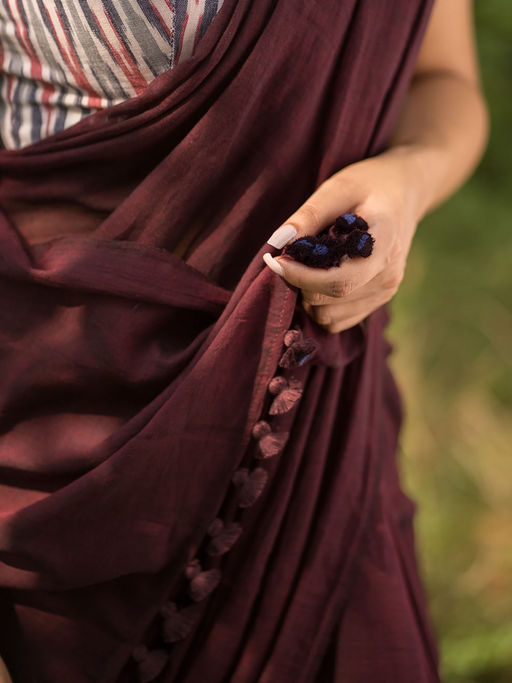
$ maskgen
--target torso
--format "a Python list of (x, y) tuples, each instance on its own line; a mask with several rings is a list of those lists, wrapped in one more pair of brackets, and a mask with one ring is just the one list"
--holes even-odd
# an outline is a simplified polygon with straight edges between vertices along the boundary
[[(222, 6), (223, 0), (57, 0), (51, 3), (40, 0), (4, 0), (0, 5), (0, 137), (6, 149), (19, 149), (59, 131), (69, 127), (96, 111), (140, 94), (153, 79), (191, 56), (208, 27)], [(39, 210), (36, 227), (22, 204), (3, 208), (16, 213), (19, 232), (30, 245), (62, 235), (58, 230), (62, 223), (55, 208), (47, 206), (44, 218)], [(105, 217), (93, 212), (86, 212), (68, 228), (66, 235), (92, 232)], [(191, 225), (189, 230), (173, 253), (182, 256), (196, 231)]]

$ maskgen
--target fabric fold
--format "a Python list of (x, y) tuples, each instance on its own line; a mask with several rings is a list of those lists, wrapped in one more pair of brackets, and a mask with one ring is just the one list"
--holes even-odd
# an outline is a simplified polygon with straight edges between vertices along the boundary
[[(386, 362), (391, 346), (384, 336), (390, 313), (384, 305), (354, 327), (331, 336), (304, 313), (299, 291), (271, 272), (261, 258), (265, 251), (277, 252), (264, 241), (325, 179), (348, 164), (384, 150), (412, 74), (433, 0), (357, 1), (302, 4), (289, 0), (226, 0), (192, 58), (156, 78), (142, 94), (20, 150), (0, 150), (0, 615), (11, 636), (0, 640), (0, 652), (17, 683), (133, 683), (141, 679), (158, 683), (285, 683), (314, 681), (333, 634), (356, 607), (355, 578), (375, 543), (379, 504), (390, 518), (400, 495), (380, 497), (383, 489), (398, 490), (395, 454), (402, 418), (400, 396)], [(383, 611), (378, 618), (407, 631), (418, 618), (412, 604), (401, 600), (399, 612)], [(379, 679), (380, 669), (370, 660), (364, 662), (366, 680)], [(404, 649), (395, 665), (409, 671), (411, 656)], [(393, 583), (402, 596), (404, 574)], [(424, 679), (437, 681), (429, 668)], [(414, 661), (433, 661), (434, 653)], [(414, 645), (424, 652), (426, 639)]]

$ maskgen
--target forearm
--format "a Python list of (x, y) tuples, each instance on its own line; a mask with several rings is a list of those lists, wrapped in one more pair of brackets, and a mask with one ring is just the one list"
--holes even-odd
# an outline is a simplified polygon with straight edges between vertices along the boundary
[(5, 664), (2, 658), (0, 656), (0, 683), (12, 683), (12, 680), (9, 674)]
[(478, 87), (450, 72), (434, 72), (423, 74), (412, 81), (396, 126), (390, 140), (390, 147), (384, 154), (401, 159), (405, 163), (416, 195), (418, 220), (453, 194), (474, 171), (485, 149), (489, 133), (489, 116), (486, 101)]

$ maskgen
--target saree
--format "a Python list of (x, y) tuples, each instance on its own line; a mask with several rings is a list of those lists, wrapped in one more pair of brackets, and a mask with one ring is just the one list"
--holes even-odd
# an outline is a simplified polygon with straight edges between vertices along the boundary
[(143, 93), (24, 148), (0, 151), (0, 651), (15, 683), (127, 683), (136, 681), (234, 683), (438, 681), (437, 655), (414, 551), (414, 503), (401, 489), (395, 455), (404, 412), (399, 390), (388, 365), (387, 306), (380, 307), (362, 323), (337, 334), (329, 334), (303, 312), (299, 291), (271, 272), (262, 260), (267, 238), (324, 180), (344, 166), (384, 150), (409, 85), (432, 0), (353, 0), (300, 3), (293, 0), (226, 0), (192, 58), (154, 79)]

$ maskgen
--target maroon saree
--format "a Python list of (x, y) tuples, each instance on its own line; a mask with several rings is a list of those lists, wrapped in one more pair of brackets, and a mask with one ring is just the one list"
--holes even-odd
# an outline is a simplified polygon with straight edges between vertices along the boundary
[[(409, 84), (433, 0), (350, 0), (303, 3), (296, 0), (226, 0), (192, 58), (154, 80), (142, 95), (88, 117), (74, 126), (20, 150), (0, 150), (0, 651), (16, 683), (126, 683), (142, 681), (197, 683), (368, 683), (424, 683), (438, 681), (437, 656), (415, 560), (412, 524), (415, 504), (401, 491), (394, 458), (403, 414), (399, 392), (386, 361), (392, 347), (383, 335), (389, 312), (382, 306), (361, 325), (331, 336), (305, 315), (298, 292), (264, 266), (265, 239), (328, 177), (345, 165), (384, 150)], [(183, 241), (192, 226), (194, 238)]]

